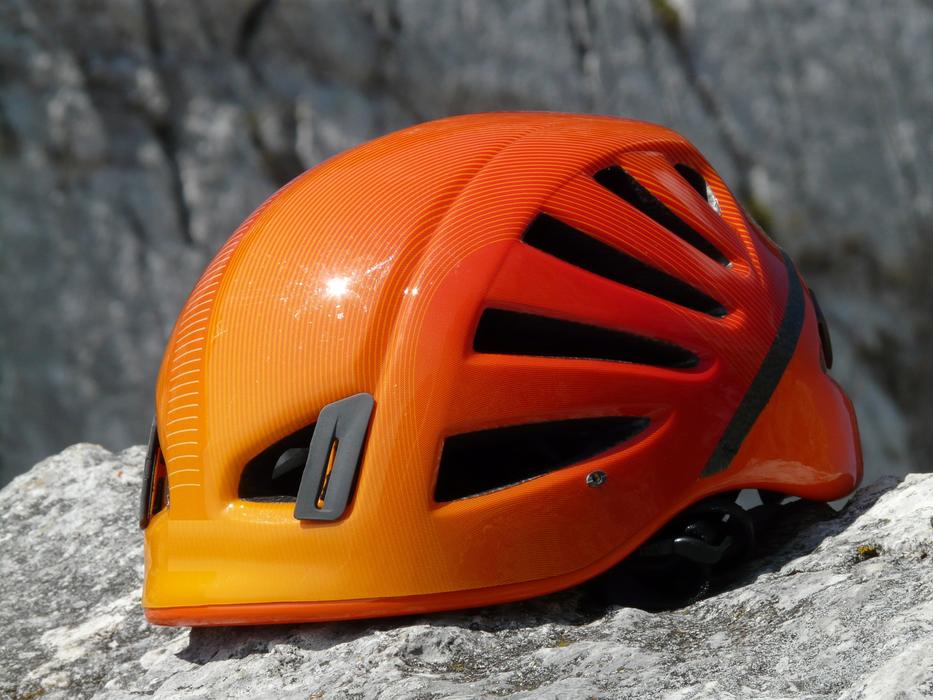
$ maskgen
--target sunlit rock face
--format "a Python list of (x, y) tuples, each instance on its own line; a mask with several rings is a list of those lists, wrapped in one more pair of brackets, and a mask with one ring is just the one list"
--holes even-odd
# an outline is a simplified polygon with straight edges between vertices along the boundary
[(144, 560), (136, 510), (144, 450), (137, 446), (115, 455), (96, 445), (79, 444), (43, 461), (0, 492), (0, 696), (15, 698), (235, 697), (318, 698), (506, 697), (511, 698), (923, 698), (933, 690), (933, 475), (886, 477), (859, 492), (840, 514), (830, 517), (800, 508), (764, 541), (737, 581), (715, 596), (671, 613), (647, 613), (633, 608), (596, 608), (577, 590), (532, 601), (470, 611), (369, 622), (192, 630), (152, 627), (144, 621), (139, 603)]
[(152, 388), (164, 340), (199, 272), (236, 225), (275, 188), (334, 153), (385, 132), (433, 118), (476, 110), (537, 109), (610, 113), (665, 123), (690, 137), (724, 175), (751, 211), (799, 261), (830, 319), (838, 359), (834, 373), (852, 393), (861, 419), (869, 479), (883, 470), (904, 473), (933, 447), (933, 365), (930, 358), (933, 245), (933, 12), (924, 0), (869, 3), (823, 0), (792, 3), (594, 2), (556, 0), (524, 3), (213, 0), (198, 3), (112, 0), (97, 3), (7, 2), (0, 9), (0, 429), (0, 484), (50, 452), (82, 439), (119, 448), (144, 439), (152, 411)]

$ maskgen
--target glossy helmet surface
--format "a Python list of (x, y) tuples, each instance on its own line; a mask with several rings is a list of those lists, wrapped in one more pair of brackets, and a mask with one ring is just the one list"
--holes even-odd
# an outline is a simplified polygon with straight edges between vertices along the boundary
[(169, 340), (158, 379), (156, 421), (143, 499), (146, 557), (144, 604), (149, 621), (165, 624), (224, 624), (345, 619), (477, 606), (536, 596), (580, 583), (615, 565), (683, 509), (713, 494), (754, 487), (825, 501), (851, 493), (862, 476), (856, 420), (847, 396), (826, 373), (819, 312), (790, 259), (759, 231), (709, 164), (683, 137), (662, 127), (610, 117), (506, 113), (450, 118), (393, 133), (332, 158), (283, 187), (245, 221), (214, 258), (191, 294)]

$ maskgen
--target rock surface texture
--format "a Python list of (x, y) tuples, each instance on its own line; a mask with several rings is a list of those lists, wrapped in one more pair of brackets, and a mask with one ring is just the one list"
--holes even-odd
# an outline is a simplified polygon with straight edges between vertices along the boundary
[(859, 410), (868, 464), (902, 473), (933, 449), (933, 366), (926, 351), (933, 331), (929, 300), (933, 294), (933, 138), (933, 5), (927, 0), (803, 0), (795, 3), (567, 0), (524, 2), (435, 2), (431, 0), (202, 0), (104, 0), (87, 4), (44, 0), (0, 0), (0, 408), (0, 484), (52, 450), (83, 438), (119, 447), (142, 439), (149, 425), (154, 377), (169, 328), (197, 275), (240, 220), (278, 186), (339, 150), (418, 121), (471, 111), (526, 109), (603, 112), (665, 123), (689, 136), (717, 166), (752, 212), (799, 261), (827, 311), (837, 347), (837, 373)]
[(143, 561), (135, 510), (144, 450), (138, 446), (115, 455), (95, 445), (79, 444), (41, 463), (0, 491), (0, 698), (121, 698), (151, 694), (165, 698), (260, 697), (293, 698), (750, 698), (933, 698), (933, 476), (886, 477), (859, 492), (842, 513), (830, 519), (792, 517), (781, 525), (783, 544), (763, 547), (769, 553), (751, 562), (738, 583), (714, 597), (675, 612), (652, 614), (628, 608), (594, 609), (573, 591), (530, 602), (466, 612), (370, 622), (292, 626), (185, 630), (150, 627), (143, 619), (139, 603)]

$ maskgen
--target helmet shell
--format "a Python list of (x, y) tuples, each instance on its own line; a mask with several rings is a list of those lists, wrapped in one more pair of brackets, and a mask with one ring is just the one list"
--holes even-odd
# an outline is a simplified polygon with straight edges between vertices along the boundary
[[(223, 624), (336, 619), (410, 613), (497, 603), (546, 593), (580, 583), (619, 562), (681, 510), (709, 495), (744, 488), (763, 488), (825, 501), (849, 494), (862, 476), (855, 414), (844, 392), (825, 372), (814, 303), (789, 259), (752, 223), (714, 170), (684, 138), (660, 126), (609, 117), (510, 113), (457, 117), (416, 126), (364, 144), (311, 169), (275, 193), (239, 227), (208, 267), (183, 308), (167, 346), (157, 384), (156, 419), (169, 496), (146, 526), (146, 575), (143, 602), (149, 620), (165, 624)], [(365, 392), (375, 401), (350, 500), (338, 520), (296, 520), (294, 503), (243, 499), (240, 484), (245, 464), (279, 440), (314, 423), (325, 405)], [(599, 453), (508, 486), (448, 500), (436, 499), (439, 466), (447, 438), (508, 426), (626, 415), (645, 420), (638, 433)], [(586, 269), (522, 240), (532, 223), (544, 214), (720, 303), (724, 314), (698, 310)], [(531, 315), (637, 336), (684, 349), (696, 360), (688, 367), (625, 361), (581, 355), (525, 353), (537, 336), (517, 322)], [(620, 168), (656, 201), (721, 254), (718, 260), (597, 180), (607, 168)], [(493, 351), (477, 352), (477, 329), (489, 308), (507, 313), (490, 340)], [(704, 196), (684, 173), (698, 174), (712, 196)], [(605, 475), (594, 488), (592, 472)]]

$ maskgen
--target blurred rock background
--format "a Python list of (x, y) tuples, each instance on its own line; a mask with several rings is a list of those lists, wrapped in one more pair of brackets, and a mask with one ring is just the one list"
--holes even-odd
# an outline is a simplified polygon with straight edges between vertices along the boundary
[(176, 315), (200, 271), (237, 224), (275, 188), (332, 154), (385, 132), (436, 117), (474, 110), (537, 109), (611, 113), (664, 123), (692, 139), (730, 183), (753, 215), (794, 255), (821, 299), (832, 329), (838, 362), (833, 374), (851, 391), (860, 416), (868, 475), (928, 468), (933, 438), (933, 307), (933, 2), (926, 0), (705, 1), (669, 0), (384, 1), (299, 0), (0, 0), (0, 484), (66, 444), (92, 440), (116, 449), (146, 439), (159, 356)]

